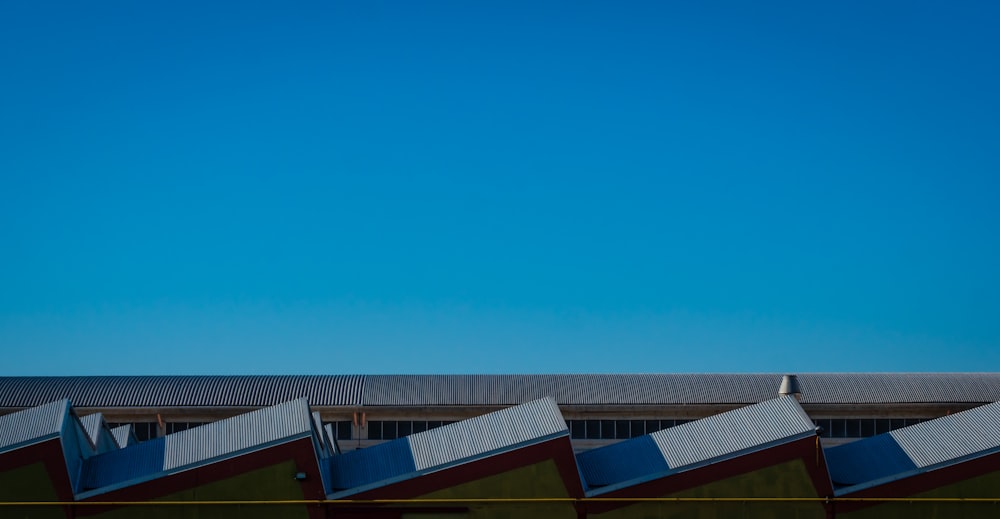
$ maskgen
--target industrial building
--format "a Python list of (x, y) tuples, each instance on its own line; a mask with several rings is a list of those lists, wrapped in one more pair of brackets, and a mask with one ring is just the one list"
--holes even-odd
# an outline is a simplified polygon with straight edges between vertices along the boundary
[(1000, 497), (1000, 374), (598, 375), (95, 377), (0, 377), (0, 517), (303, 517), (750, 517), (783, 515), (793, 517), (995, 517)]

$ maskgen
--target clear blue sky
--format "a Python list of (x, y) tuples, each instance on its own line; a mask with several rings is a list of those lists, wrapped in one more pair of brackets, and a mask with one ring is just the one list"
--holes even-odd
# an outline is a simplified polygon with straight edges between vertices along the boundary
[(12, 0), (0, 4), (0, 374), (535, 373), (586, 372), (997, 371), (1000, 358), (1000, 2), (378, 2), (50, 2)]

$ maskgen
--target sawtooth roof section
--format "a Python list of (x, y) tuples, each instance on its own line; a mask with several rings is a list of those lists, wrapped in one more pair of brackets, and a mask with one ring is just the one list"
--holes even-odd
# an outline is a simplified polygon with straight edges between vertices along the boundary
[(85, 464), (83, 476), (87, 496), (126, 486), (276, 445), (314, 434), (307, 400), (299, 399), (190, 429), (90, 458)]
[[(582, 374), (574, 375), (366, 375), (294, 376), (132, 376), (66, 377), (0, 377), (0, 408), (25, 408), (68, 397), (79, 407), (261, 407), (303, 397), (318, 407), (359, 406), (514, 406), (551, 395), (559, 405), (590, 405), (753, 404), (774, 398), (781, 381), (781, 374)], [(1000, 401), (1000, 373), (852, 373), (799, 374), (803, 404), (961, 403), (978, 404)]]
[(328, 459), (328, 472), (331, 476), (331, 488), (334, 497), (342, 497), (461, 464), (515, 450), (519, 448), (564, 436), (568, 437), (569, 431), (555, 401), (550, 398), (544, 398), (415, 434), (365, 449), (348, 452)]
[(1000, 452), (1000, 402), (996, 402), (847, 444), (829, 448), (825, 450), (832, 481), (838, 486), (837, 493), (842, 495), (972, 459)]
[(815, 426), (794, 398), (785, 396), (673, 427), (617, 444), (580, 453), (577, 458), (588, 487), (593, 488), (592, 494), (603, 493), (758, 451), (817, 434)]

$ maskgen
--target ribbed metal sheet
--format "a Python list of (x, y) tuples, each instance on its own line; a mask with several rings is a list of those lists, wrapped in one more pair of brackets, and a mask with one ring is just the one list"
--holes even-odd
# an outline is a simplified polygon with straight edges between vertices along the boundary
[(170, 470), (221, 457), (258, 446), (296, 437), (311, 435), (312, 427), (309, 406), (305, 398), (247, 413), (176, 433), (166, 436), (163, 470)]
[[(305, 396), (315, 406), (394, 406), (463, 405), (500, 406), (517, 405), (551, 395), (561, 405), (750, 404), (773, 399), (780, 384), (781, 374), (584, 374), (576, 375), (380, 375), (292, 376), (147, 376), (125, 377), (0, 377), (0, 408), (32, 407), (58, 399), (71, 399), (78, 407), (181, 407), (202, 406), (262, 407)], [(1000, 373), (926, 373), (912, 374), (884, 373), (842, 374), (798, 374), (805, 404), (968, 403), (973, 404), (1000, 401)]]
[(914, 470), (916, 467), (910, 458), (888, 433), (829, 448), (824, 451), (831, 479), (835, 487), (846, 487), (884, 478)]
[(794, 398), (786, 396), (741, 408), (650, 434), (671, 469), (676, 469), (739, 453), (751, 452), (785, 440), (789, 440), (815, 433), (815, 425)]
[(103, 420), (101, 413), (94, 413), (92, 414), (80, 417), (80, 421), (89, 438), (90, 438), (92, 443), (96, 444), (97, 442), (102, 420)]
[(65, 400), (59, 400), (6, 415), (0, 417), (0, 452), (16, 448), (30, 441), (59, 434), (69, 413), (69, 402)]
[(388, 442), (364, 449), (347, 452), (327, 459), (331, 487), (333, 492), (351, 489), (391, 479), (408, 474), (414, 473), (416, 470), (408, 442), (405, 438)]
[(486, 454), (500, 451), (563, 433), (568, 435), (566, 424), (555, 401), (550, 398), (544, 398), (413, 435), (408, 437), (417, 470), (423, 470), (474, 458)]
[(582, 452), (576, 456), (581, 473), (588, 488), (601, 487), (634, 480), (655, 474), (667, 472), (670, 468), (662, 456), (658, 447), (650, 436), (646, 435), (619, 443)]
[[(371, 375), (366, 377), (363, 400), (368, 406), (479, 405), (497, 406), (514, 405), (551, 395), (561, 405), (739, 404), (751, 404), (775, 398), (782, 374), (636, 374), (596, 375)], [(869, 374), (798, 374), (803, 393), (803, 403), (858, 403), (862, 404), (943, 402), (980, 403), (1000, 400), (1000, 373), (920, 374), (873, 373)]]
[(85, 461), (82, 472), (80, 492), (102, 488), (161, 473), (164, 465), (164, 458), (165, 438), (156, 438), (139, 444), (95, 456)]
[(985, 453), (997, 451), (1000, 447), (1000, 401), (893, 431), (888, 433), (913, 461), (917, 467), (925, 468)]
[(364, 377), (357, 375), (332, 375), (328, 376), (109, 376), (87, 377), (0, 377), (0, 407), (29, 407), (59, 399), (70, 399), (78, 407), (259, 407), (272, 405), (303, 397), (318, 406), (356, 406), (360, 404)]
[(138, 443), (138, 439), (134, 433), (133, 426), (132, 424), (125, 424), (114, 428), (111, 431), (119, 447), (124, 448)]

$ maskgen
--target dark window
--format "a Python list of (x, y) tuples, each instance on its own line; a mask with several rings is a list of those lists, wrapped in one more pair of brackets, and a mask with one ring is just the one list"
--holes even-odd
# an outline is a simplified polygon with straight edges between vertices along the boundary
[(875, 425), (875, 434), (883, 434), (888, 432), (891, 430), (890, 419), (877, 419)]
[(673, 421), (673, 426), (681, 425), (687, 423), (691, 421), (692, 420), (688, 420), (678, 419)]
[(906, 426), (909, 426), (918, 424), (923, 422), (925, 420), (921, 419), (906, 419)]
[(860, 420), (856, 419), (846, 419), (846, 437), (855, 438), (860, 437), (861, 429)]
[(367, 425), (368, 431), (368, 439), (382, 439), (382, 421), (368, 421)]
[(615, 438), (620, 439), (626, 439), (630, 438), (630, 421), (626, 420), (617, 420), (615, 423)]
[(615, 420), (601, 420), (601, 439), (615, 439)]
[(842, 438), (847, 436), (846, 427), (846, 421), (843, 419), (832, 419), (831, 422), (831, 437), (836, 438)]
[(442, 425), (449, 425), (455, 423), (455, 421), (442, 421)]
[(429, 430), (441, 427), (442, 423), (441, 421), (428, 421), (427, 424), (427, 429)]
[(632, 420), (630, 426), (630, 437), (636, 437), (641, 436), (645, 434), (645, 421), (641, 420)]
[(892, 419), (890, 424), (891, 430), (901, 429), (899, 428), (905, 427), (905, 420), (903, 419)]
[(398, 437), (402, 437), (409, 436), (412, 432), (412, 421), (398, 421), (398, 431), (397, 433)]
[(600, 428), (600, 421), (596, 420), (586, 420), (586, 439), (601, 439)]
[(398, 437), (396, 428), (398, 423), (395, 421), (382, 421), (382, 439), (388, 440), (395, 439)]
[(870, 437), (875, 435), (875, 421), (872, 419), (860, 419), (860, 437)]
[(353, 423), (350, 421), (337, 421), (334, 428), (337, 440), (350, 440), (352, 437), (352, 427)]
[(581, 420), (570, 420), (571, 438), (576, 439), (582, 439), (586, 438), (586, 422)]
[(650, 434), (659, 430), (660, 430), (660, 420), (645, 420), (645, 428), (646, 434)]
[(413, 430), (413, 433), (423, 432), (427, 430), (427, 421), (414, 421), (412, 426)]

